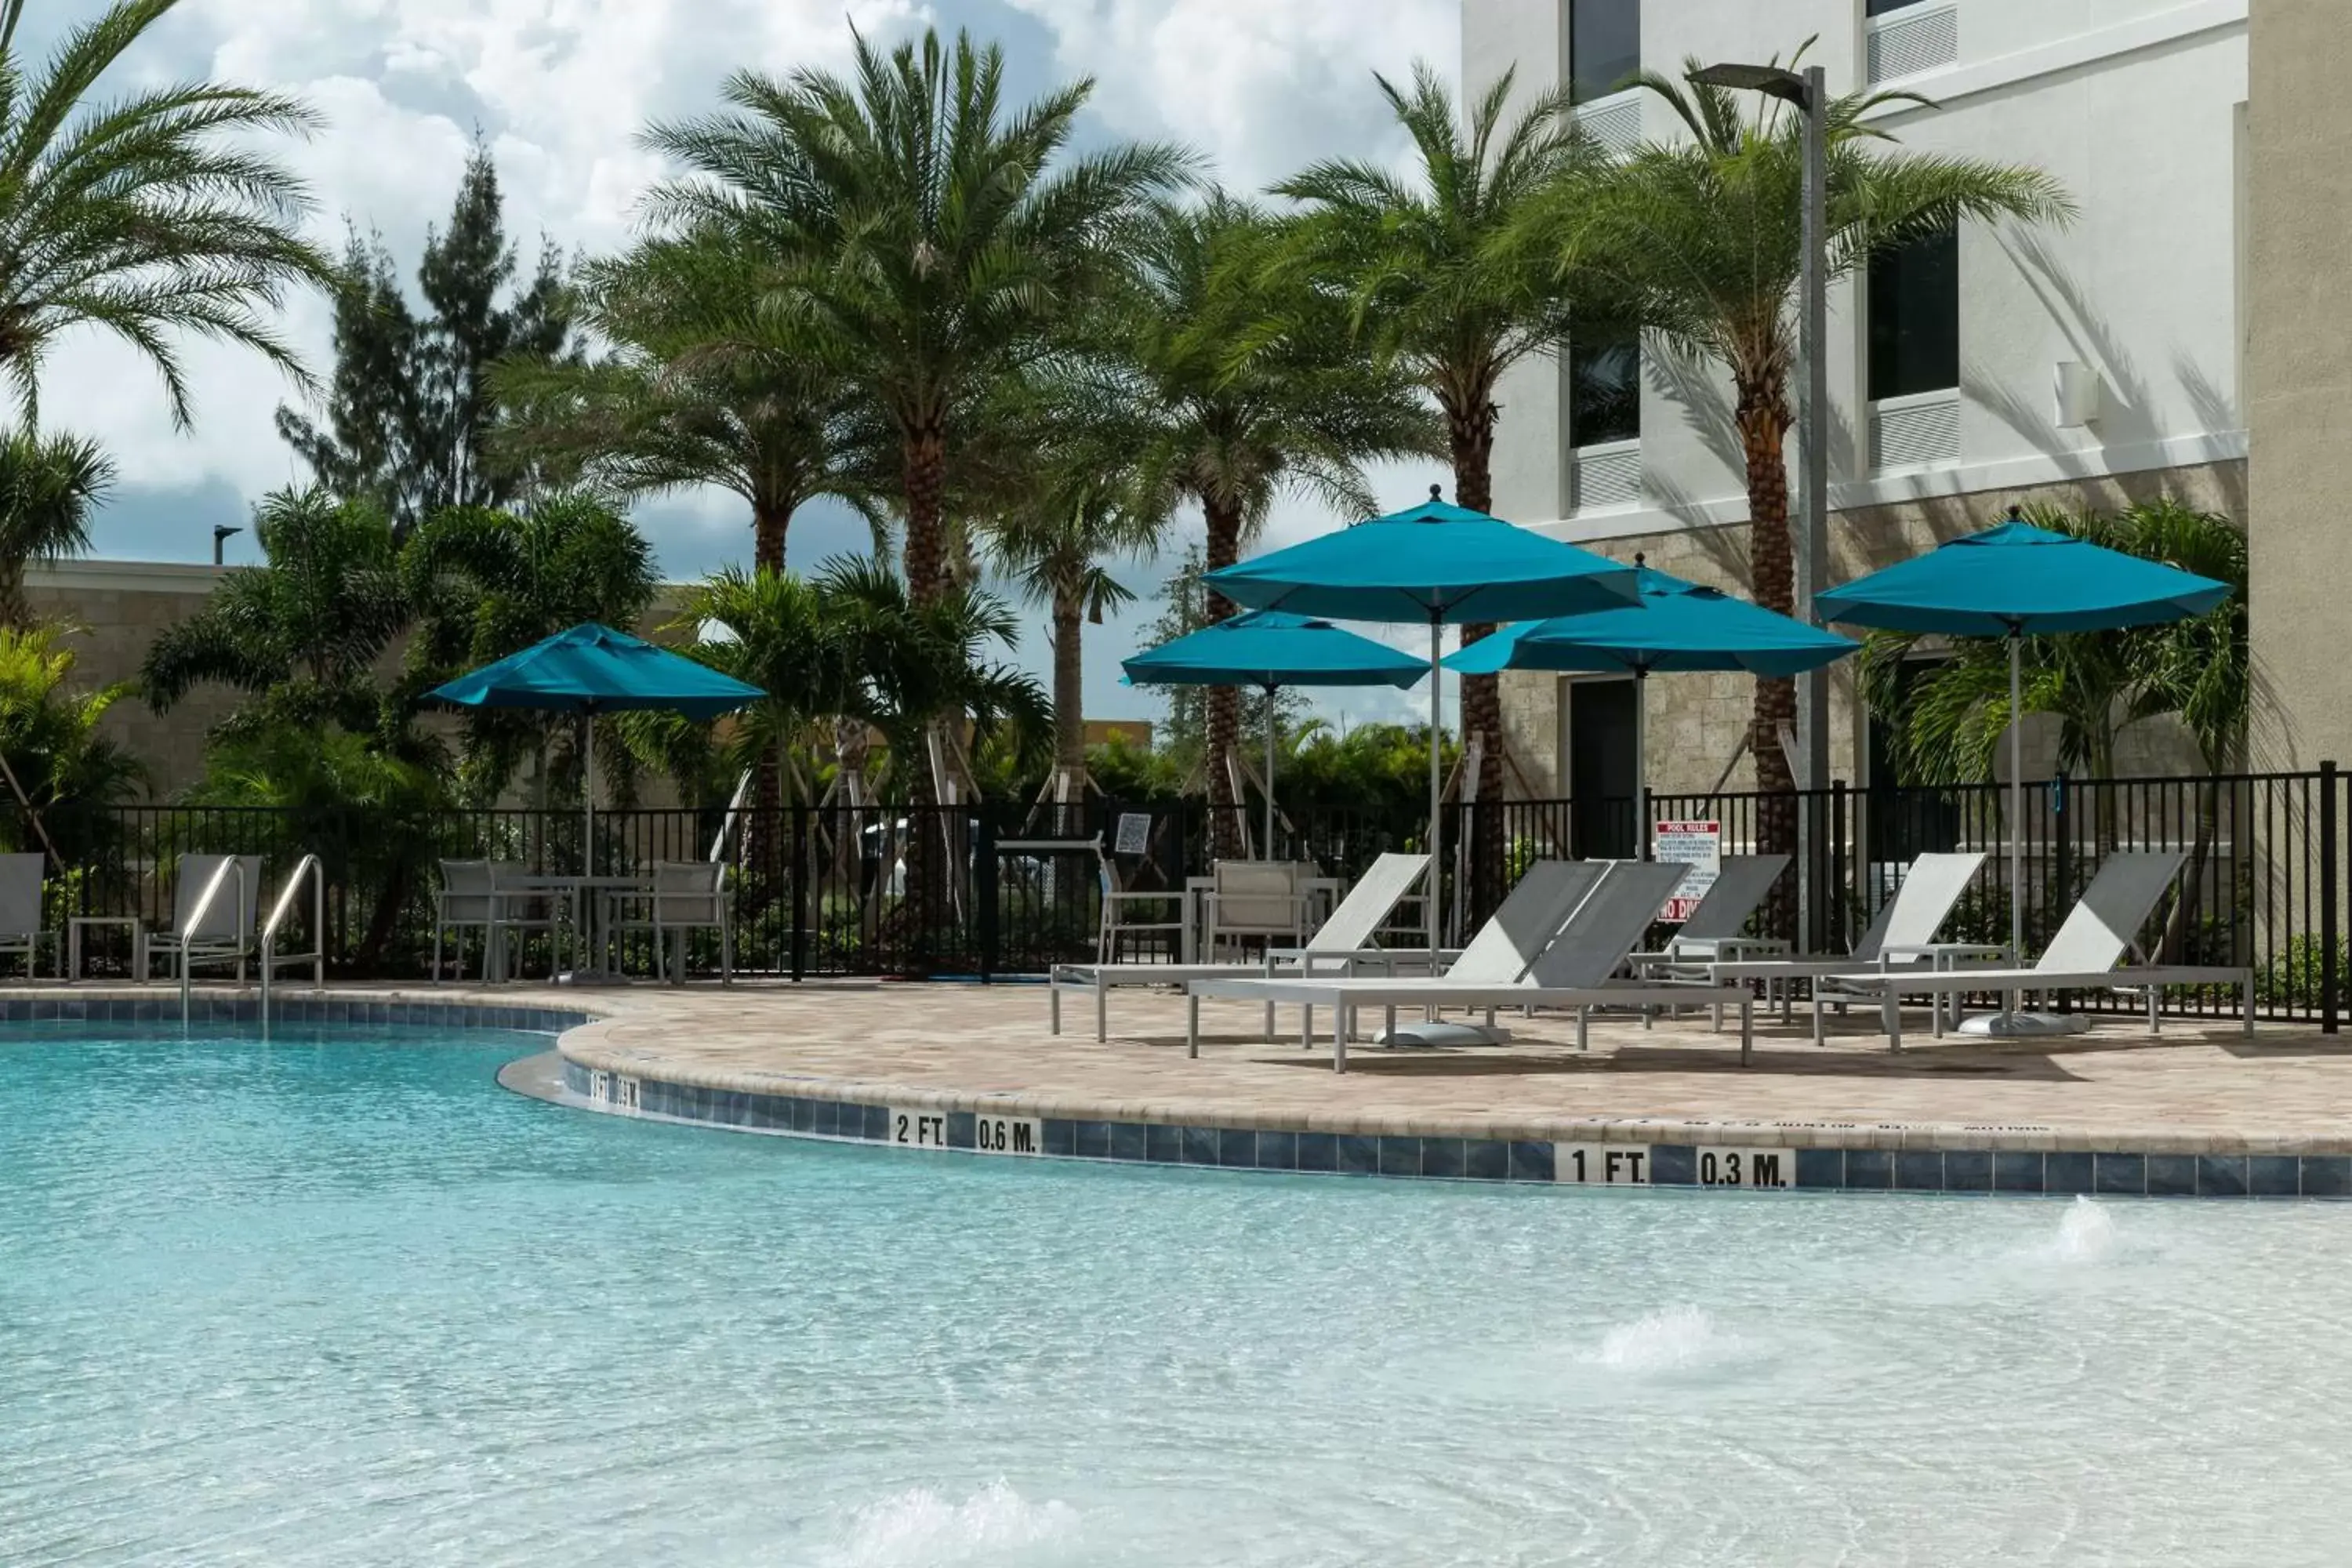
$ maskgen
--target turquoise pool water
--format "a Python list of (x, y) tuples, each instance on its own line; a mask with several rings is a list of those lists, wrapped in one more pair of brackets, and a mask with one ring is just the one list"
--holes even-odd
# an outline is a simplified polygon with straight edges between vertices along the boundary
[(1535, 1190), (1017, 1163), (793, 1142), (590, 1116), (508, 1096), (491, 1076), (530, 1037), (320, 1030), (249, 1040), (0, 1030), (0, 1563), (45, 1564), (776, 1564), (2322, 1563), (2346, 1556), (2339, 1458), (2352, 1436), (2352, 1208), (2344, 1205)]

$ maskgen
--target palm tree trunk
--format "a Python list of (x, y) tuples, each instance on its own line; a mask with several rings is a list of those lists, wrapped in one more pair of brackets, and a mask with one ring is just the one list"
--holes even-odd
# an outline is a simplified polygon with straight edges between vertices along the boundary
[[(1465, 747), (1473, 735), (1482, 742), (1474, 809), (1468, 819), (1471, 918), (1481, 919), (1498, 903), (1504, 891), (1506, 837), (1501, 805), (1506, 771), (1498, 676), (1465, 676), (1461, 682), (1461, 730)], [(1491, 511), (1491, 463), (1497, 406), (1487, 397), (1466, 414), (1448, 414), (1448, 435), (1457, 505), (1481, 512)], [(1461, 627), (1461, 645), (1465, 647), (1496, 632), (1492, 623), (1468, 623)]]
[[(1240, 691), (1234, 687), (1209, 687), (1206, 704), (1206, 765), (1212, 852), (1219, 858), (1239, 855), (1242, 846), (1242, 805), (1233, 790), (1231, 760), (1239, 739)], [(1240, 508), (1228, 500), (1204, 500), (1206, 531), (1204, 566), (1211, 572), (1237, 563), (1242, 523)], [(1206, 591), (1205, 613), (1211, 621), (1223, 620), (1233, 614), (1237, 606), (1212, 588)]]
[(754, 572), (781, 574), (784, 571), (787, 531), (793, 507), (789, 500), (762, 496), (753, 500)]
[[(918, 606), (936, 604), (947, 594), (942, 505), (945, 474), (945, 430), (936, 419), (907, 426), (901, 448), (907, 515), (902, 563), (909, 596)], [(906, 853), (907, 877), (904, 929), (910, 938), (909, 969), (919, 968), (935, 947), (934, 930), (946, 905), (945, 870), (940, 837), (943, 817), (928, 751), (919, 748), (914, 755), (896, 758), (906, 775), (909, 824)]]
[[(1794, 563), (1789, 515), (1789, 492), (1784, 447), (1790, 420), (1780, 387), (1776, 384), (1741, 391), (1737, 415), (1746, 464), (1751, 525), (1751, 586), (1757, 604), (1784, 615), (1793, 614)], [(1756, 685), (1749, 741), (1759, 794), (1758, 848), (1765, 853), (1793, 853), (1796, 847), (1796, 807), (1793, 773), (1780, 742), (1783, 726), (1793, 726), (1796, 715), (1794, 681), (1787, 678), (1758, 678)], [(1774, 899), (1776, 916), (1790, 892), (1785, 878)]]
[(1056, 772), (1060, 778), (1071, 781), (1075, 790), (1066, 806), (1055, 812), (1055, 834), (1076, 836), (1083, 813), (1083, 788), (1076, 784), (1085, 775), (1086, 761), (1082, 652), (1084, 606), (1077, 593), (1057, 586), (1053, 599), (1053, 692)]

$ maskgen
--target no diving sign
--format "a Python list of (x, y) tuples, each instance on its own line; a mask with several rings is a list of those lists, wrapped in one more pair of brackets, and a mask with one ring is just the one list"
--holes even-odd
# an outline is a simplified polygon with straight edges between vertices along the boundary
[(1719, 820), (1675, 820), (1656, 822), (1653, 853), (1657, 862), (1679, 864), (1685, 868), (1683, 879), (1664, 905), (1661, 919), (1676, 924), (1686, 920), (1715, 882), (1719, 872), (1721, 857), (1721, 826)]

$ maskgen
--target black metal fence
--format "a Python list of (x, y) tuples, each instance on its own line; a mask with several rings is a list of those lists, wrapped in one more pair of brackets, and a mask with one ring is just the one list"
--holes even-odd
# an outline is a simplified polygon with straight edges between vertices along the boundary
[[(2345, 777), (2330, 763), (2313, 773), (2033, 783), (2015, 822), (2002, 785), (1652, 795), (1652, 818), (1719, 823), (1724, 849), (1800, 852), (1813, 875), (1790, 878), (1757, 917), (1760, 930), (1815, 952), (1840, 952), (1889, 895), (1911, 857), (1930, 850), (1981, 850), (1986, 864), (1945, 930), (1951, 940), (2006, 941), (2011, 898), (2020, 897), (2028, 953), (2045, 943), (2107, 853), (2123, 848), (2179, 850), (2184, 872), (2139, 939), (2149, 959), (2252, 967), (2263, 1015), (2336, 1026), (2344, 971)], [(1092, 800), (1081, 807), (788, 807), (774, 811), (659, 810), (598, 814), (593, 869), (632, 874), (660, 861), (724, 858), (731, 866), (739, 968), (781, 976), (1016, 974), (1093, 952), (1100, 917), (1098, 838), (1122, 889), (1178, 890), (1211, 868), (1217, 825), (1204, 805)], [(485, 858), (553, 875), (588, 870), (586, 826), (579, 813), (489, 810), (408, 817), (376, 812), (141, 805), (49, 811), (43, 823), (67, 871), (51, 881), (53, 924), (74, 913), (170, 924), (178, 856), (232, 852), (263, 858), (264, 907), (302, 854), (319, 854), (328, 875), (326, 952), (343, 977), (418, 977), (429, 967), (439, 860)], [(1628, 857), (1641, 852), (1640, 816), (1632, 798), (1494, 802), (1447, 808), (1445, 909), (1455, 931), (1475, 924), (1534, 858)], [(1349, 879), (1382, 851), (1423, 848), (1427, 827), (1417, 813), (1343, 805), (1285, 807), (1273, 853)], [(98, 927), (86, 933), (95, 973), (121, 973), (129, 960), (127, 931)], [(2222, 998), (2185, 991), (2166, 999), (2179, 1013), (2219, 1011)], [(39, 847), (27, 821), (0, 815), (11, 847)], [(689, 963), (715, 971), (716, 934), (697, 937)], [(2014, 842), (2024, 873), (2012, 889), (2007, 862)], [(552, 963), (542, 946), (524, 951), (525, 966)]]

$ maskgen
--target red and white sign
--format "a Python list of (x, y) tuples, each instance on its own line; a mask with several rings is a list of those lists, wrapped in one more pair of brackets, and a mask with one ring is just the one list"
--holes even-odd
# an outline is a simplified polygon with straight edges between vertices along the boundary
[(1661, 919), (1676, 924), (1685, 921), (1711, 888), (1719, 873), (1721, 855), (1721, 826), (1718, 820), (1679, 820), (1656, 822), (1653, 847), (1654, 858), (1660, 863), (1682, 864), (1685, 868), (1683, 879), (1664, 907)]

